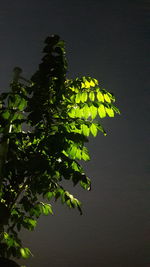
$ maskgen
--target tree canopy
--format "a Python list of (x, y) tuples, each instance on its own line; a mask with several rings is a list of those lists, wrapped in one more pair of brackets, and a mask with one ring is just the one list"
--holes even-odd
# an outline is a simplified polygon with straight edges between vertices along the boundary
[[(33, 231), (41, 214), (54, 214), (50, 202), (51, 199), (59, 199), (70, 208), (77, 208), (82, 215), (81, 202), (65, 189), (62, 184), (63, 179), (70, 180), (74, 186), (78, 184), (86, 190), (90, 190), (91, 183), (82, 166), (82, 160), (87, 161), (91, 159), (86, 144), (90, 135), (96, 137), (99, 131), (106, 135), (106, 133), (101, 123), (101, 119), (107, 117), (114, 117), (115, 113), (119, 113), (118, 108), (114, 105), (115, 99), (114, 95), (102, 87), (95, 78), (87, 77), (80, 77), (73, 79), (67, 78), (67, 64), (65, 52), (65, 44), (57, 35), (53, 35), (45, 39), (44, 56), (36, 73), (32, 75), (31, 79), (27, 80), (21, 76), (21, 68), (14, 68), (14, 77), (10, 85), (10, 91), (1, 93), (0, 98), (0, 215), (0, 240), (1, 244), (0, 249), (0, 256), (6, 258), (14, 257), (19, 258), (27, 258), (31, 253), (28, 248), (23, 247), (22, 242), (19, 237), (19, 231), (23, 228)], [(48, 202), (38, 200), (40, 196)]]

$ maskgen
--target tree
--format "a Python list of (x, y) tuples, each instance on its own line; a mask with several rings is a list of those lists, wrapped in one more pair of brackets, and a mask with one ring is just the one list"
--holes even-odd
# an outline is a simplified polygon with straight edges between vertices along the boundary
[(33, 75), (29, 81), (21, 76), (21, 69), (17, 67), (14, 70), (14, 78), (10, 85), (10, 91), (2, 93), (0, 96), (1, 107), (0, 108), (0, 215), (0, 240), (1, 244), (0, 249), (0, 255), (3, 259), (12, 257), (19, 258), (26, 258), (31, 254), (29, 249), (23, 247), (22, 242), (19, 237), (19, 232), (23, 227), (29, 230), (34, 230), (38, 219), (41, 214), (53, 214), (52, 208), (51, 204), (39, 200), (39, 197), (46, 199), (50, 202), (51, 198), (59, 199), (70, 208), (77, 208), (82, 215), (81, 202), (71, 194), (61, 185), (62, 179), (71, 180), (74, 186), (79, 184), (86, 190), (90, 190), (91, 184), (90, 180), (85, 173), (80, 160), (88, 161), (90, 158), (88, 150), (85, 145), (90, 135), (95, 137), (100, 130), (106, 136), (105, 128), (95, 119), (99, 116), (101, 119), (107, 116), (112, 117), (120, 111), (112, 104), (115, 100), (113, 94), (101, 88), (95, 78), (85, 77), (70, 79), (66, 78), (67, 66), (64, 43), (57, 35), (53, 35), (45, 40), (44, 56), (37, 72)]

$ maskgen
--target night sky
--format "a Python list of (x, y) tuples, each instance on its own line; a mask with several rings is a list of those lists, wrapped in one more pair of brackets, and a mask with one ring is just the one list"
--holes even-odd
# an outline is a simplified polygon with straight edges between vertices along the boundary
[(35, 257), (26, 261), (27, 267), (136, 267), (150, 267), (150, 215), (149, 211), (150, 159), (149, 155), (150, 141), (149, 137), (150, 127), (149, 119), (150, 107), (150, 89), (149, 68), (150, 54), (149, 50), (150, 40), (150, 0), (117, 1), (97, 0), (25, 0), (0, 0), (0, 85), (1, 91), (7, 90), (12, 75), (12, 71), (15, 66), (19, 66), (24, 70), (23, 74), (27, 79), (35, 72), (42, 56), (43, 42), (48, 35), (57, 34), (66, 41), (67, 56), (69, 65), (68, 78), (84, 75), (94, 77), (101, 81), (105, 88), (113, 92), (116, 97), (116, 105), (121, 109), (121, 114), (112, 119), (103, 119), (102, 123), (109, 134), (105, 137), (100, 133), (97, 138), (91, 138), (88, 146), (91, 154), (91, 161), (85, 164), (86, 172), (92, 180), (92, 192), (87, 192), (78, 187), (72, 188), (71, 183), (65, 183), (67, 189), (74, 193), (83, 203), (83, 216), (79, 215), (78, 211), (69, 209), (59, 203), (54, 204), (54, 216), (42, 217), (39, 222), (35, 232), (23, 232), (24, 245), (30, 248)]

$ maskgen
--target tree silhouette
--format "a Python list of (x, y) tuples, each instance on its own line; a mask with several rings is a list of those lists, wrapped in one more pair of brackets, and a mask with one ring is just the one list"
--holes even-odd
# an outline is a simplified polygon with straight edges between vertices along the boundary
[[(67, 67), (64, 42), (57, 35), (53, 35), (45, 39), (44, 57), (37, 71), (29, 81), (21, 76), (22, 69), (15, 67), (13, 80), (10, 85), (10, 91), (2, 93), (0, 96), (0, 197), (0, 243), (1, 241), (0, 252), (1, 260), (8, 259), (12, 257), (19, 258), (26, 258), (31, 254), (28, 248), (23, 247), (22, 242), (19, 237), (19, 232), (23, 227), (29, 230), (34, 230), (38, 219), (41, 214), (53, 214), (52, 207), (50, 203), (51, 198), (59, 199), (70, 208), (77, 208), (82, 215), (81, 202), (71, 194), (62, 186), (61, 181), (64, 179), (72, 181), (73, 185), (80, 184), (85, 190), (90, 190), (91, 183), (84, 171), (81, 160), (88, 161), (90, 158), (88, 150), (85, 145), (90, 135), (95, 137), (100, 130), (106, 136), (104, 128), (95, 118), (114, 117), (114, 113), (119, 113), (119, 110), (112, 104), (115, 100), (113, 94), (100, 87), (96, 78), (84, 77), (73, 79), (68, 79), (66, 75)], [(40, 201), (39, 198), (47, 199), (48, 203)]]

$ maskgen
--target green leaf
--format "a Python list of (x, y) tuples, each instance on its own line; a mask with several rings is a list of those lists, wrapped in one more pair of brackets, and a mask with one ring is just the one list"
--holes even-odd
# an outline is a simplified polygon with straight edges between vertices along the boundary
[(85, 176), (83, 181), (80, 181), (80, 184), (83, 189), (90, 191), (91, 189), (91, 182), (89, 178)]
[(98, 101), (103, 102), (104, 102), (104, 98), (102, 93), (99, 91), (97, 93), (97, 97)]
[(87, 92), (83, 92), (81, 95), (81, 100), (83, 103), (87, 101)]
[(2, 113), (2, 117), (5, 119), (8, 119), (10, 117), (10, 113), (7, 109), (6, 111)]
[(68, 114), (71, 118), (75, 118), (76, 117), (76, 113), (75, 108), (72, 108), (68, 113)]
[(111, 108), (109, 108), (105, 107), (106, 113), (107, 113), (109, 117), (114, 117), (114, 110)]
[(76, 156), (77, 159), (81, 160), (82, 156), (81, 155), (81, 150), (79, 149), (77, 149)]
[(82, 133), (86, 136), (88, 137), (90, 133), (90, 129), (89, 128), (86, 124), (82, 124)]
[(52, 207), (51, 205), (46, 203), (40, 202), (41, 206), (42, 213), (45, 215), (53, 214)]
[(76, 103), (80, 103), (81, 101), (81, 97), (82, 97), (81, 93), (77, 93), (79, 94), (76, 94), (76, 97), (75, 101)]
[(28, 259), (30, 255), (32, 255), (30, 250), (27, 248), (20, 248), (20, 252), (22, 257), (26, 259), (27, 257)]
[(93, 122), (90, 127), (90, 130), (93, 136), (96, 137), (98, 131), (96, 126)]
[(86, 147), (83, 147), (82, 154), (82, 158), (85, 162), (86, 161), (90, 160), (90, 158), (88, 150)]
[(91, 113), (89, 106), (86, 104), (85, 104), (82, 110), (83, 110), (83, 117), (86, 119), (90, 117)]
[(26, 217), (23, 222), (24, 222), (24, 224), (25, 228), (26, 228), (32, 231), (33, 229), (34, 231), (35, 226), (36, 228), (37, 222), (37, 221), (31, 218)]
[(76, 157), (77, 149), (76, 145), (72, 145), (68, 152), (71, 157), (74, 158)]
[(120, 110), (115, 106), (112, 104), (111, 105), (112, 109), (117, 113), (120, 114)]
[(23, 98), (22, 98), (18, 106), (18, 109), (21, 111), (25, 109), (23, 108), (25, 108), (27, 103), (25, 99)]
[(98, 113), (100, 117), (101, 118), (102, 118), (106, 117), (106, 113), (105, 108), (103, 104), (100, 104), (99, 108), (98, 109)]
[(52, 200), (51, 199), (54, 195), (54, 193), (50, 191), (44, 194), (44, 198), (47, 198), (48, 200)]
[(105, 92), (104, 97), (105, 101), (109, 103), (111, 103), (111, 100), (108, 94), (106, 93)]
[(89, 97), (91, 101), (94, 101), (95, 97), (95, 95), (93, 91), (92, 90), (89, 94)]
[(92, 119), (96, 119), (95, 118), (97, 115), (97, 108), (96, 107), (92, 105), (93, 106), (90, 106), (91, 115)]

